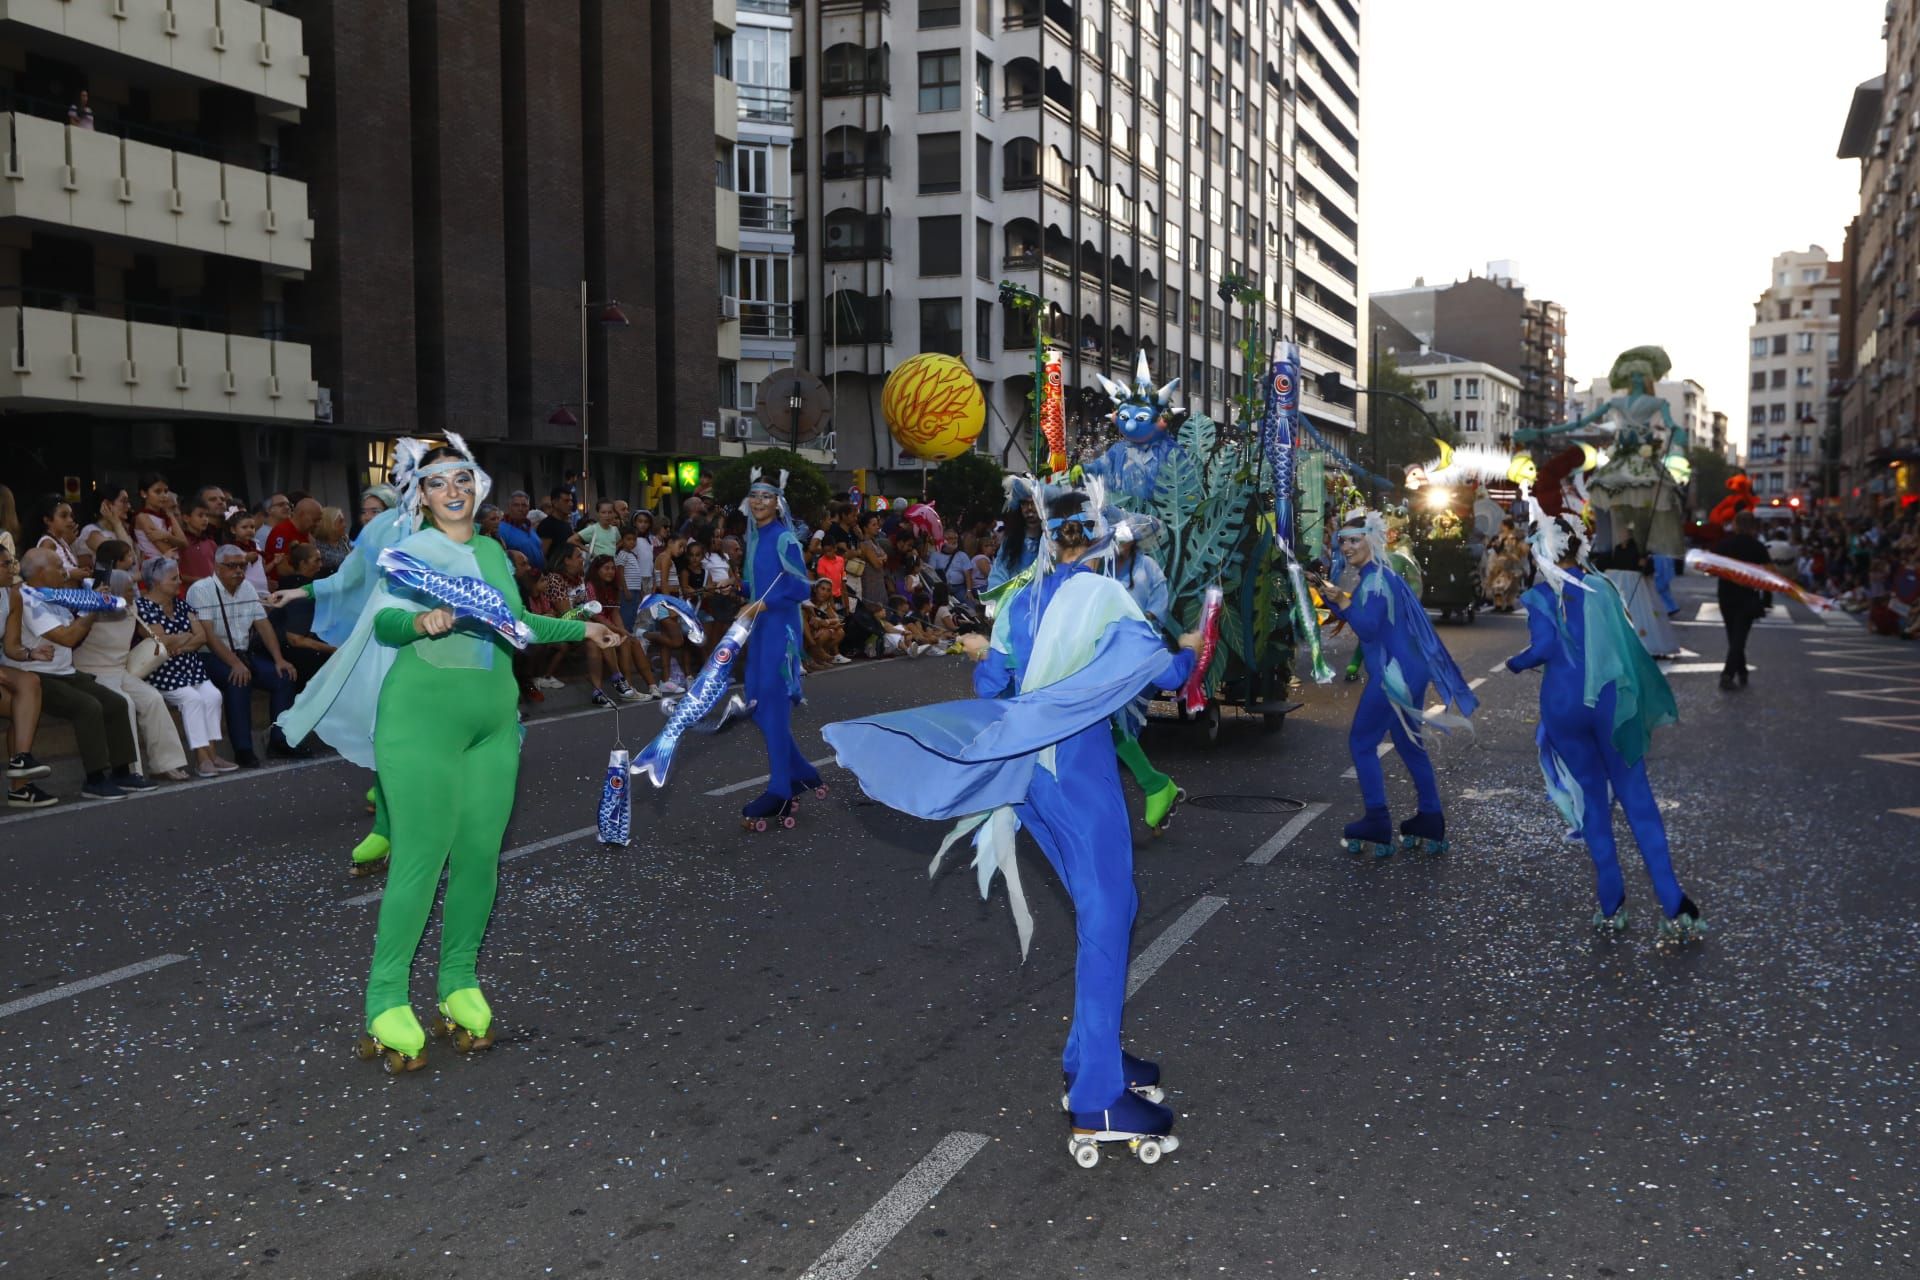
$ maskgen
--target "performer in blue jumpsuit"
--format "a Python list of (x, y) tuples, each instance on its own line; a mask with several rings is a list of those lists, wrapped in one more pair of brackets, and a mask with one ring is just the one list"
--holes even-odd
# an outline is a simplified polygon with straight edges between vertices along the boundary
[[(268, 608), (281, 608), (299, 598), (311, 598), (314, 604), (313, 636), (338, 649), (351, 636), (363, 608), (379, 585), (381, 574), (376, 561), (381, 551), (401, 543), (415, 532), (416, 519), (400, 506), (399, 491), (411, 483), (413, 464), (406, 455), (398, 455), (392, 468), (393, 484), (374, 485), (363, 491), (363, 502), (370, 497), (386, 508), (362, 527), (351, 551), (334, 573), (312, 581), (303, 588), (274, 591), (265, 602)], [(350, 875), (366, 877), (387, 869), (391, 851), (391, 821), (377, 777), (366, 796), (374, 818), (371, 830), (351, 851)]]
[(961, 837), (972, 833), (983, 894), (996, 871), (1005, 874), (1024, 949), (1032, 931), (1013, 851), (1013, 834), (1022, 825), (1033, 835), (1074, 901), (1078, 944), (1073, 1022), (1063, 1054), (1075, 1156), (1083, 1164), (1096, 1163), (1099, 1141), (1154, 1139), (1152, 1154), (1173, 1149), (1171, 1110), (1159, 1104), (1158, 1065), (1122, 1053), (1120, 1038), (1131, 931), (1137, 903), (1132, 876), (1132, 841), (1108, 719), (1149, 684), (1177, 688), (1190, 673), (1197, 636), (1187, 635), (1173, 654), (1119, 583), (1083, 563), (1104, 533), (1086, 495), (1069, 491), (1049, 503), (1049, 534), (1035, 578), (997, 615), (992, 642), (977, 636), (962, 640), (975, 662), (975, 699), (829, 725), (822, 733), (871, 797), (902, 811), (925, 818), (962, 818), (934, 862)]
[(754, 622), (745, 660), (745, 695), (753, 704), (752, 716), (765, 738), (769, 779), (766, 791), (742, 808), (743, 817), (750, 820), (786, 814), (799, 793), (821, 787), (821, 778), (798, 749), (791, 732), (791, 709), (802, 700), (804, 637), (800, 605), (811, 596), (801, 547), (792, 529), (783, 493), (787, 473), (782, 472), (778, 486), (764, 478), (756, 467), (743, 508), (749, 518), (744, 569), (745, 589), (751, 602), (740, 615)]
[(1400, 825), (1402, 849), (1422, 847), (1433, 853), (1446, 852), (1444, 813), (1435, 775), (1422, 738), (1424, 693), (1430, 682), (1447, 707), (1431, 722), (1440, 728), (1464, 727), (1478, 703), (1409, 586), (1386, 566), (1385, 523), (1376, 511), (1351, 512), (1336, 537), (1342, 555), (1357, 575), (1350, 593), (1323, 581), (1319, 587), (1331, 613), (1349, 625), (1358, 640), (1368, 679), (1357, 705), (1348, 743), (1364, 804), (1364, 817), (1346, 827), (1342, 837), (1349, 852), (1358, 853), (1370, 847), (1377, 858), (1391, 855), (1393, 833), (1378, 747), (1388, 734), (1416, 787), (1417, 813)]
[(1678, 721), (1676, 703), (1665, 678), (1639, 640), (1619, 593), (1603, 573), (1589, 573), (1580, 562), (1581, 534), (1536, 508), (1533, 544), (1542, 579), (1522, 597), (1528, 609), (1530, 648), (1507, 661), (1511, 672), (1543, 667), (1537, 743), (1550, 797), (1584, 841), (1594, 864), (1598, 905), (1594, 926), (1613, 933), (1627, 928), (1624, 885), (1613, 833), (1612, 810), (1616, 799), (1626, 815), (1665, 918), (1660, 934), (1684, 943), (1704, 932), (1699, 910), (1677, 883), (1662, 820), (1647, 776), (1645, 756), (1653, 728)]

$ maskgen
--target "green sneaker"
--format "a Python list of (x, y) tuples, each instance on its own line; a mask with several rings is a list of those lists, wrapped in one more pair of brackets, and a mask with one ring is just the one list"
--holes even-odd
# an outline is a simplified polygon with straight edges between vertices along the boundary
[(1162, 776), (1161, 784), (1148, 791), (1145, 806), (1145, 820), (1148, 826), (1156, 831), (1164, 827), (1180, 800), (1184, 799), (1185, 794), (1170, 777)]
[(472, 1052), (489, 1048), (495, 1042), (492, 1031), (493, 1013), (478, 987), (469, 987), (451, 993), (439, 1003), (440, 1016), (435, 1023), (435, 1034), (452, 1038), (453, 1046), (459, 1052)]
[(426, 1036), (409, 1005), (401, 1005), (388, 1009), (374, 1018), (358, 1045), (358, 1056), (364, 1061), (385, 1054), (385, 1069), (391, 1074), (416, 1070), (425, 1065), (424, 1050)]
[(369, 833), (352, 851), (351, 875), (357, 878), (366, 877), (385, 869), (390, 857), (391, 847), (388, 837), (375, 833)]

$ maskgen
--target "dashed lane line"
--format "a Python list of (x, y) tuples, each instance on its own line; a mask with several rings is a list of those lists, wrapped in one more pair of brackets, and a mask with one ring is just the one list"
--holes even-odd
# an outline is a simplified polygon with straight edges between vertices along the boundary
[(1258, 848), (1245, 860), (1247, 865), (1265, 866), (1290, 843), (1311, 823), (1328, 809), (1328, 803), (1317, 802), (1308, 805), (1283, 826), (1277, 833)]
[(850, 1280), (862, 1274), (893, 1239), (989, 1141), (983, 1134), (957, 1132), (948, 1134), (802, 1274), (802, 1280)]
[(1159, 970), (1161, 966), (1217, 912), (1228, 903), (1226, 898), (1207, 894), (1197, 901), (1135, 958), (1129, 968), (1126, 995), (1129, 999)]
[(55, 1001), (79, 995), (119, 981), (138, 976), (188, 960), (186, 955), (166, 954), (85, 979), (61, 985), (48, 990), (0, 1004), (0, 1019), (27, 1011)]

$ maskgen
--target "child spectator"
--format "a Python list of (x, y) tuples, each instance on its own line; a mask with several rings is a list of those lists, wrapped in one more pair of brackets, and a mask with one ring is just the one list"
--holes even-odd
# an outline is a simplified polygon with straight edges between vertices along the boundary
[(845, 664), (851, 660), (839, 651), (846, 636), (846, 626), (834, 599), (833, 584), (825, 578), (818, 578), (813, 582), (811, 598), (803, 607), (802, 614), (806, 652), (806, 670), (817, 671), (830, 665)]

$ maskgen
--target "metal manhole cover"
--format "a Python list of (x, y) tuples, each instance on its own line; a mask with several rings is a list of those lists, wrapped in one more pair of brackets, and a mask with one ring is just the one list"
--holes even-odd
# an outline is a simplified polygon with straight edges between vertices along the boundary
[(1251, 814), (1288, 814), (1303, 811), (1306, 802), (1291, 798), (1261, 795), (1239, 795), (1224, 794), (1192, 796), (1182, 803), (1197, 808)]

